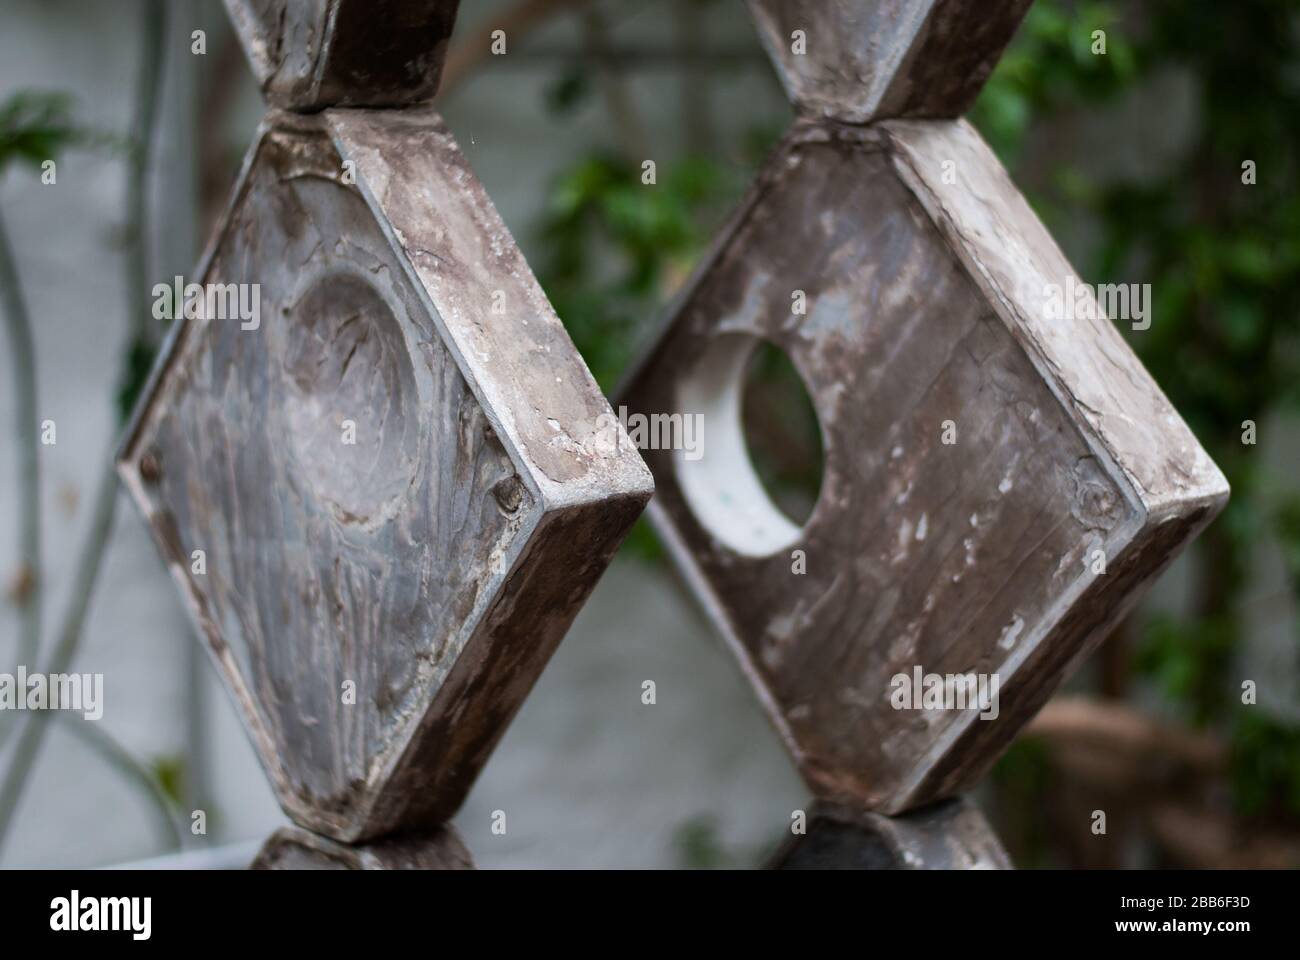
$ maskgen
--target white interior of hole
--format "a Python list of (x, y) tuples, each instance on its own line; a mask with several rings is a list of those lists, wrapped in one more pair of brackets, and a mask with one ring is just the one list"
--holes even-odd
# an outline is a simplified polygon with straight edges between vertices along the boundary
[(688, 460), (681, 449), (674, 450), (673, 458), (679, 484), (687, 502), (699, 522), (715, 538), (736, 553), (751, 556), (768, 556), (799, 541), (803, 532), (772, 501), (755, 470), (746, 445), (741, 414), (747, 364), (761, 340), (749, 334), (726, 334), (715, 339), (705, 350), (688, 378), (678, 387), (678, 408), (686, 415), (703, 414), (702, 457)]

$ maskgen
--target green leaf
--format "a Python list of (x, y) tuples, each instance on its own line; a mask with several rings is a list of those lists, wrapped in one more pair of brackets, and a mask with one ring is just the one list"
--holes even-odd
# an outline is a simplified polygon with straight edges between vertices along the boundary
[(150, 374), (157, 349), (147, 337), (140, 336), (133, 339), (127, 350), (117, 394), (117, 408), (120, 422), (124, 423), (130, 416)]
[(46, 160), (57, 160), (64, 149), (83, 140), (85, 135), (71, 120), (72, 97), (67, 93), (46, 91), (20, 90), (0, 105), (0, 175), (13, 161), (23, 162), (38, 170)]
[(150, 766), (151, 773), (164, 794), (173, 804), (180, 805), (182, 800), (185, 760), (181, 755), (166, 755), (154, 759)]

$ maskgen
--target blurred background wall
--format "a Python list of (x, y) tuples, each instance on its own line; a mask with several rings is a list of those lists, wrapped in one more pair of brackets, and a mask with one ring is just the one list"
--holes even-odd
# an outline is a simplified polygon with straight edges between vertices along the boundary
[[(1300, 653), (1295, 615), (1300, 579), (1300, 445), (1297, 440), (1300, 225), (1295, 124), (1300, 115), (1297, 5), (1265, 0), (1104, 3), (1039, 0), (973, 115), (1087, 281), (1152, 283), (1156, 303), (1151, 331), (1126, 334), (1234, 484), (1234, 504), (1001, 763), (979, 797), (1021, 865), (1300, 865)], [(190, 274), (263, 109), (218, 0), (5, 0), (0, 6), (0, 211), (33, 329), (38, 418), (57, 422), (57, 445), (40, 447), (42, 570), (24, 567), (15, 351), (0, 364), (0, 552), (0, 672), (22, 662), (23, 613), (40, 597), (43, 663), (80, 588), (76, 571), (94, 522), (94, 494), (156, 341), (140, 286)], [(792, 116), (742, 3), (731, 0), (483, 0), (463, 5), (439, 107), (602, 385), (609, 391)], [(456, 822), (481, 866), (756, 866), (783, 836), (807, 795), (739, 673), (642, 525), (611, 568), (504, 739)], [(259, 842), (283, 820), (226, 696), (202, 655), (142, 522), (121, 495), (75, 659), (75, 670), (105, 673), (105, 712), (92, 737), (57, 720), (33, 765), (0, 850), (0, 866), (96, 865)], [(792, 512), (816, 494), (819, 438), (786, 368), (755, 371), (745, 424), (760, 471)], [(0, 715), (0, 777), (15, 764), (15, 717)], [(151, 150), (133, 154), (132, 133), (146, 129), (150, 89), (159, 91)], [(57, 154), (57, 183), (45, 186), (27, 160)], [(488, 56), (482, 30), (505, 26), (508, 54)], [(641, 160), (657, 161), (658, 188), (639, 188)], [(1107, 836), (1090, 832), (1095, 808), (1111, 811)], [(207, 834), (190, 834), (190, 811), (207, 811)], [(506, 836), (489, 831), (496, 809), (508, 813)], [(641, 704), (642, 681), (656, 681), (657, 704)], [(1241, 703), (1244, 680), (1257, 683), (1256, 704)], [(1245, 420), (1256, 423), (1257, 444), (1241, 443)], [(1241, 183), (1246, 160), (1256, 163), (1257, 183)], [(193, 54), (193, 30), (204, 30), (205, 53)]]

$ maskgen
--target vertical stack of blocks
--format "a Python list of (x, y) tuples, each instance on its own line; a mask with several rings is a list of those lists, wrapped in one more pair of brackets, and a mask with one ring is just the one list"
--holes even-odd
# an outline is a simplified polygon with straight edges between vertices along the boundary
[(262, 316), (255, 326), (200, 314), (178, 319), (124, 441), (119, 467), (235, 700), (281, 805), (296, 825), (274, 836), (257, 860), (261, 866), (421, 867), (470, 865), (468, 853), (447, 823), (652, 491), (652, 479), (633, 446), (603, 442), (612, 412), (491, 203), (437, 114), (421, 104), (434, 94), (455, 15), (456, 0), (227, 0), (227, 7), (272, 110), (265, 118), (198, 274), (203, 285), (258, 285)]
[[(651, 516), (688, 583), (730, 645), (817, 800), (811, 825), (777, 855), (779, 866), (1006, 866), (1005, 855), (975, 807), (961, 799), (1052, 692), (1227, 499), (1226, 482), (1112, 325), (1094, 309), (1064, 321), (1046, 310), (1047, 292), (1073, 280), (1069, 264), (976, 132), (963, 119), (1031, 0), (751, 0), (751, 8), (799, 116), (620, 392), (632, 414), (703, 414), (708, 424), (702, 458), (656, 449), (642, 460), (617, 421), (443, 123), (429, 108), (456, 13), (456, 0), (225, 0), (271, 109), (198, 274), (205, 285), (259, 284), (263, 320), (253, 328), (204, 314), (178, 320), (124, 441), (119, 464), (239, 709), (292, 826), (267, 842), (262, 867), (468, 867), (469, 855), (446, 823), (656, 485)], [(824, 437), (825, 477), (810, 518), (796, 526), (771, 502), (750, 461), (739, 424), (747, 360), (763, 340), (785, 350), (810, 391)], [(898, 680), (991, 677), (996, 704), (902, 703)]]
[[(931, 807), (975, 784), (1074, 666), (1091, 652), (1157, 574), (1220, 511), (1228, 484), (1108, 319), (1091, 309), (1068, 321), (1053, 317), (1048, 290), (1066, 288), (1072, 268), (982, 139), (961, 115), (974, 101), (1032, 0), (749, 0), (760, 30), (798, 117), (684, 291), (658, 339), (626, 381), (618, 399), (632, 415), (668, 410), (706, 413), (705, 457), (693, 461), (674, 451), (644, 451), (658, 488), (649, 513), (679, 567), (738, 660), (818, 802), (808, 833), (778, 857), (782, 864), (997, 865), (996, 841), (968, 828), (979, 813), (968, 805)], [(821, 489), (808, 521), (796, 526), (770, 500), (747, 455), (740, 417), (746, 366), (764, 340), (789, 355), (817, 410), (826, 455)], [(948, 857), (907, 855), (917, 828), (950, 836)], [(914, 676), (940, 696), (911, 702)]]

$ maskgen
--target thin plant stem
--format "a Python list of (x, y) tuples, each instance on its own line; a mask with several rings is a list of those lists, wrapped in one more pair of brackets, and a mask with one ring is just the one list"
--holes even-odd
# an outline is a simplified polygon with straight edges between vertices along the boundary
[[(141, 0), (142, 44), (131, 138), (128, 149), (127, 218), (128, 251), (126, 258), (127, 320), (134, 340), (155, 343), (162, 332), (152, 323), (147, 294), (149, 283), (145, 225), (151, 150), (157, 124), (164, 64), (167, 11), (165, 0)], [(110, 460), (97, 489), (88, 540), (79, 558), (69, 604), (45, 673), (66, 673), (80, 645), (86, 615), (112, 529), (117, 497), (117, 476)], [(25, 719), (0, 789), (0, 853), (44, 739), (50, 713), (41, 710)], [(35, 416), (30, 418), (35, 429)], [(14, 285), (6, 281), (6, 289)]]
[(128, 255), (126, 259), (126, 278), (129, 303), (128, 321), (134, 337), (157, 344), (163, 331), (149, 309), (148, 292), (152, 287), (149, 276), (147, 234), (148, 175), (158, 116), (166, 48), (165, 44), (167, 13), (165, 0), (144, 0), (141, 5), (142, 19), (141, 27), (142, 47), (135, 99), (135, 109), (128, 151), (127, 214)]
[(171, 801), (156, 778), (123, 747), (117, 740), (95, 723), (73, 714), (58, 714), (67, 729), (102, 757), (109, 765), (142, 791), (150, 801), (165, 845), (168, 850), (182, 849), (184, 834)]
[(584, 44), (597, 64), (597, 76), (606, 111), (617, 137), (619, 148), (626, 158), (638, 164), (650, 157), (649, 141), (638, 113), (634, 99), (624, 77), (605, 67), (602, 55), (609, 47), (609, 27), (604, 15), (597, 7), (592, 6), (583, 11)]
[[(111, 463), (99, 480), (88, 539), (81, 554), (72, 585), (71, 600), (46, 668), (45, 674), (66, 673), (79, 648), (86, 616), (112, 529), (119, 484)], [(10, 764), (0, 788), (0, 849), (1, 853), (16, 810), (45, 736), (51, 711), (39, 711), (26, 716), (16, 742)]]
[[(20, 644), (16, 652), (18, 663), (34, 667), (38, 656), (42, 622), (43, 588), (42, 584), (38, 428), (35, 350), (28, 310), (21, 288), (15, 260), (2, 217), (0, 217), (0, 293), (3, 297), (4, 315), (12, 360), (17, 427), (15, 433), (19, 467), (18, 498), (20, 541), (20, 565), (15, 591), (21, 618)], [(0, 731), (0, 746), (5, 742), (10, 727), (6, 724)]]

